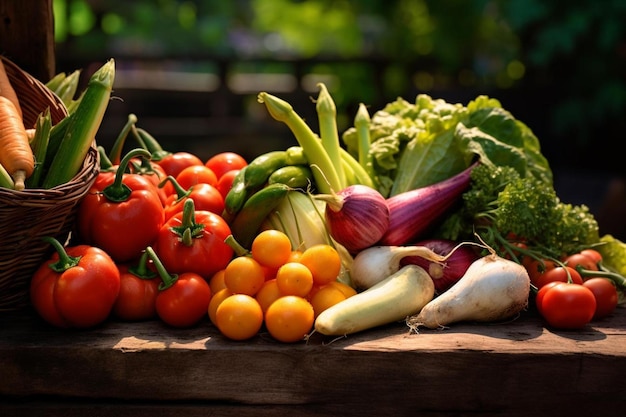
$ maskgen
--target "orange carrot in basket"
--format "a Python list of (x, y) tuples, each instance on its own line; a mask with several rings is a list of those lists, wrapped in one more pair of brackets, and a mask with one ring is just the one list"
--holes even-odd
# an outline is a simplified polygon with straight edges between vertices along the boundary
[(23, 118), (21, 107), (16, 93), (9, 79), (4, 65), (1, 59), (0, 61), (0, 95), (1, 95), (9, 99), (14, 105), (21, 119)]
[(4, 96), (0, 95), (0, 162), (6, 169), (13, 179), (15, 184), (15, 189), (22, 190), (25, 186), (24, 181), (33, 173), (34, 167), (34, 159), (27, 134), (23, 124), (23, 121), (14, 105), (9, 99)]

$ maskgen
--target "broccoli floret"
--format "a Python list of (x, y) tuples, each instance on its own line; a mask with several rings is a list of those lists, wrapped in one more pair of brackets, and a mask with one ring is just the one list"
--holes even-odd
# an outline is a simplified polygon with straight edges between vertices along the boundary
[(515, 169), (504, 166), (491, 166), (482, 163), (473, 170), (470, 188), (464, 193), (461, 207), (444, 222), (437, 232), (438, 236), (451, 239), (472, 239), (474, 234), (502, 255), (511, 255), (513, 243), (522, 241), (529, 247), (537, 249), (547, 256), (557, 257), (574, 252), (599, 241), (599, 231), (597, 222), (586, 206), (574, 206), (560, 201), (552, 184), (533, 177), (522, 177)]

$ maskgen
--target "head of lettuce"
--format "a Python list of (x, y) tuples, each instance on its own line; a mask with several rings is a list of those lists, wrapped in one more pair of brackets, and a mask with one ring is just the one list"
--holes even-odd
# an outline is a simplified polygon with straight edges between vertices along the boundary
[[(522, 177), (532, 176), (552, 184), (552, 172), (548, 162), (541, 152), (539, 140), (527, 126), (502, 107), (498, 100), (481, 95), (466, 105), (449, 103), (441, 99), (435, 99), (420, 93), (413, 104), (400, 98), (373, 114), (369, 124), (369, 152), (377, 188), (385, 196), (391, 196), (410, 190), (430, 185), (449, 178), (465, 169), (478, 157), (483, 164), (504, 165), (514, 167)], [(352, 127), (343, 132), (342, 139), (347, 150), (355, 157), (359, 155), (359, 140), (357, 128)]]

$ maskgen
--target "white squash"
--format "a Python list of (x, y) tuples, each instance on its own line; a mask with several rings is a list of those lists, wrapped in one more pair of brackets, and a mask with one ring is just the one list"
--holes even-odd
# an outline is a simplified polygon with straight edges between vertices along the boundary
[(345, 335), (361, 331), (397, 321), (406, 320), (408, 316), (416, 314), (425, 305), (433, 299), (435, 291), (433, 281), (424, 269), (416, 265), (407, 265), (378, 283), (364, 291), (350, 297), (321, 312), (315, 321), (315, 331), (327, 335)]

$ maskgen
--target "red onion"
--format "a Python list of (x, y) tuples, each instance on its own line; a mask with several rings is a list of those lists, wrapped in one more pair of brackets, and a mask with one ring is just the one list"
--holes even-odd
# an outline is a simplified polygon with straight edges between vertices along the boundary
[(470, 175), (477, 162), (463, 171), (445, 180), (431, 185), (397, 194), (386, 199), (389, 210), (389, 227), (379, 243), (383, 245), (404, 245), (417, 239), (423, 239), (425, 232), (432, 228), (437, 222), (441, 220), (450, 208), (459, 201), (464, 191), (468, 188), (471, 179)]
[(314, 197), (326, 202), (325, 218), (331, 237), (350, 252), (355, 253), (374, 244), (379, 241), (386, 231), (389, 223), (389, 210), (385, 199), (376, 189), (360, 184), (356, 184), (347, 187), (335, 194), (321, 194)]
[(428, 239), (417, 243), (414, 245), (427, 247), (437, 254), (445, 256), (452, 254), (442, 262), (435, 262), (427, 259), (421, 256), (406, 256), (400, 260), (401, 267), (411, 263), (420, 266), (426, 270), (433, 280), (437, 292), (441, 293), (445, 291), (449, 288), (461, 278), (469, 267), (478, 257), (474, 249), (467, 245), (460, 245), (452, 240), (440, 239)]

